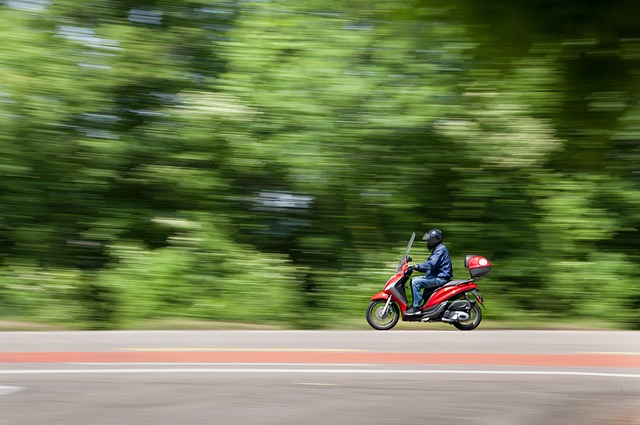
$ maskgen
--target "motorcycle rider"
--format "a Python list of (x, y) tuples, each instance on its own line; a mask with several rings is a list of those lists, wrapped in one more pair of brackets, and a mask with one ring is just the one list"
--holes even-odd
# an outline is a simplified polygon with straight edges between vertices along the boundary
[(424, 288), (435, 288), (443, 285), (451, 280), (453, 274), (451, 260), (449, 252), (443, 242), (442, 232), (438, 229), (433, 229), (424, 234), (422, 240), (426, 242), (427, 248), (432, 252), (426, 262), (408, 266), (415, 271), (422, 272), (426, 272), (425, 276), (416, 277), (411, 280), (411, 288), (413, 297), (412, 306), (407, 310), (405, 314), (412, 315), (419, 312), (419, 308), (423, 300), (423, 295), (422, 293)]

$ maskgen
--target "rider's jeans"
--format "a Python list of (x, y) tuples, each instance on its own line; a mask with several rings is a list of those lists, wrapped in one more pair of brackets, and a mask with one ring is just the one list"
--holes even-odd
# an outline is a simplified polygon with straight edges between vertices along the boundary
[(448, 282), (448, 279), (443, 278), (439, 278), (432, 276), (421, 276), (421, 277), (412, 278), (411, 287), (413, 297), (412, 306), (417, 307), (422, 303), (423, 299), (423, 288), (432, 288), (437, 287), (443, 285)]

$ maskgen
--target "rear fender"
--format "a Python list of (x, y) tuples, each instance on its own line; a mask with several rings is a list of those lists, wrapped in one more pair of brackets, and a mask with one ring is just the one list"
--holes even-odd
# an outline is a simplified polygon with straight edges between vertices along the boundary
[(478, 289), (475, 289), (468, 292), (472, 293), (476, 300), (472, 301), (475, 303), (477, 301), (485, 310), (486, 308), (484, 304), (484, 300), (482, 295)]

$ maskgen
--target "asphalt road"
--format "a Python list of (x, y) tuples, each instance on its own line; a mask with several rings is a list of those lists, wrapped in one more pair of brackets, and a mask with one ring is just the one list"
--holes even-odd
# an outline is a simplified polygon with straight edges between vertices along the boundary
[(205, 424), (360, 424), (405, 423), (480, 424), (565, 424), (640, 425), (640, 332), (490, 331), (208, 331), (180, 332), (0, 332), (0, 425)]

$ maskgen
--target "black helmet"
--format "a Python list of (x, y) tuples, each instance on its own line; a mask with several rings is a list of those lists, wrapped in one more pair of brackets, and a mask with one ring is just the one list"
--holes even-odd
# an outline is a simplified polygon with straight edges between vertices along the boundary
[(427, 248), (432, 251), (436, 246), (442, 242), (443, 240), (442, 232), (438, 229), (433, 229), (425, 233), (422, 240), (427, 242)]

